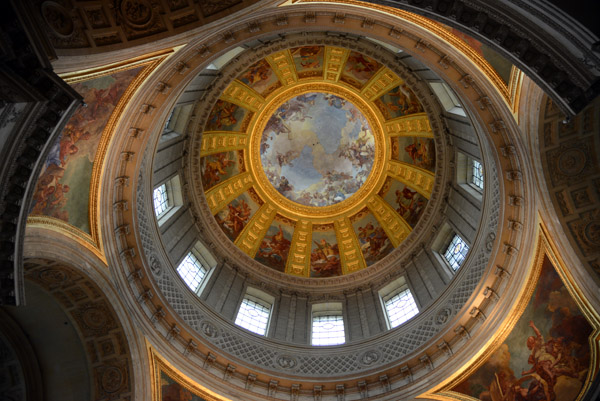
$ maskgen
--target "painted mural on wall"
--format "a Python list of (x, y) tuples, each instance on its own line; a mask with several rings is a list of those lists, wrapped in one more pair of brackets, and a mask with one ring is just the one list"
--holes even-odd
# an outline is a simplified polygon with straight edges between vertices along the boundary
[(256, 211), (259, 209), (259, 205), (253, 200), (247, 192), (240, 195), (227, 205), (228, 206), (216, 214), (215, 217), (219, 225), (228, 237), (233, 241), (237, 238)]
[(482, 366), (451, 390), (485, 401), (572, 401), (576, 399), (587, 377), (590, 360), (590, 347), (588, 341), (592, 328), (583, 315), (553, 267), (550, 261), (546, 258), (535, 290), (524, 312), (505, 341), (488, 359)]
[(351, 51), (349, 54), (343, 69), (340, 81), (344, 82), (360, 90), (375, 74), (381, 67), (381, 64), (369, 57), (355, 51)]
[(292, 240), (294, 229), (294, 227), (288, 224), (278, 221), (281, 219), (275, 219), (272, 223), (261, 243), (258, 251), (255, 257), (256, 260), (278, 271), (284, 272)]
[(247, 110), (235, 104), (222, 100), (218, 100), (212, 109), (205, 127), (205, 131), (229, 131), (244, 132), (251, 113)]
[(376, 219), (371, 213), (368, 213), (352, 222), (352, 225), (359, 241), (364, 258), (367, 266), (377, 262), (391, 252), (394, 248), (384, 230)]
[(324, 46), (305, 46), (290, 49), (290, 52), (293, 58), (297, 73), (299, 79), (303, 78), (322, 77), (323, 73)]
[(162, 370), (160, 373), (161, 392), (160, 393), (160, 401), (206, 401), (205, 399), (196, 394), (184, 387), (179, 383), (174, 380), (164, 372)]
[(264, 172), (271, 183), (282, 195), (295, 202), (309, 206), (324, 206), (341, 202), (354, 194), (366, 180), (373, 164), (375, 148), (374, 137), (368, 122), (359, 110), (350, 102), (335, 95), (322, 93), (308, 93), (293, 98), (281, 105), (269, 120), (261, 137), (261, 160)]
[(435, 171), (435, 147), (434, 140), (430, 138), (406, 137), (396, 137), (392, 139), (392, 158), (396, 160), (415, 165), (417, 166), (433, 172)]
[(201, 159), (202, 179), (203, 186), (205, 191), (233, 176), (240, 173), (240, 167), (239, 162), (241, 155), (236, 151), (231, 151), (229, 152), (223, 152), (206, 156)]
[(271, 66), (265, 59), (262, 59), (251, 66), (238, 77), (239, 80), (257, 92), (264, 97), (267, 96), (282, 85)]
[(67, 123), (58, 140), (53, 146), (40, 174), (33, 198), (31, 214), (50, 216), (64, 221), (90, 234), (89, 209), (90, 184), (96, 154), (103, 131), (112, 113), (125, 91), (142, 67), (112, 73), (106, 76), (73, 84), (72, 86), (83, 98), (86, 106), (78, 109)]
[(340, 260), (339, 250), (335, 233), (333, 230), (328, 231), (313, 231), (311, 254), (311, 262), (310, 277), (330, 277), (337, 276), (342, 274)]
[(405, 84), (397, 86), (374, 101), (375, 104), (382, 114), (385, 120), (389, 120), (395, 118), (411, 114), (423, 112), (423, 108), (413, 91)]
[(396, 180), (392, 179), (388, 186), (384, 186), (384, 188), (389, 188), (384, 192), (380, 192), (380, 194), (389, 205), (393, 207), (404, 220), (413, 228), (415, 227), (419, 220), (427, 205), (428, 200), (410, 187)]

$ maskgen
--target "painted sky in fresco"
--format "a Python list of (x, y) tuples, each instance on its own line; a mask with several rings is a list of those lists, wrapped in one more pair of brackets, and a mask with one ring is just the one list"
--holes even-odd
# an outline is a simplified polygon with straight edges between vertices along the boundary
[(126, 89), (142, 67), (118, 72), (95, 79), (73, 84), (72, 87), (83, 96), (86, 106), (78, 109), (67, 123), (58, 140), (52, 148), (39, 177), (33, 199), (31, 214), (48, 216), (60, 219), (90, 234), (89, 211), (89, 198), (94, 159), (104, 129), (112, 113)]
[(307, 206), (324, 206), (341, 202), (354, 194), (366, 180), (371, 170), (375, 149), (374, 138), (368, 122), (352, 103), (334, 95), (322, 93), (307, 93), (291, 99), (279, 107), (267, 123), (261, 141), (261, 160), (263, 168), (271, 184), (288, 199)]
[(480, 400), (502, 399), (572, 401), (576, 399), (587, 376), (591, 356), (588, 339), (593, 329), (586, 320), (549, 261), (546, 257), (536, 289), (524, 312), (505, 341), (488, 359), (480, 368), (452, 389)]

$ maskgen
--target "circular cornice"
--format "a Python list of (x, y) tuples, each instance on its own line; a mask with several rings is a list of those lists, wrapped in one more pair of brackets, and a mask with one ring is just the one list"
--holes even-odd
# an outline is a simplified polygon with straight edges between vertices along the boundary
[[(521, 285), (511, 277), (517, 277), (527, 269), (519, 249), (524, 242), (531, 239), (536, 226), (523, 216), (531, 215), (532, 204), (525, 200), (525, 188), (530, 172), (525, 166), (515, 124), (501, 97), (479, 72), (466, 69), (469, 65), (457, 51), (444, 60), (447, 67), (436, 64), (440, 56), (437, 39), (418, 27), (407, 28), (399, 38), (385, 37), (389, 27), (361, 27), (360, 9), (345, 9), (345, 30), (372, 35), (406, 49), (427, 64), (458, 91), (482, 137), (486, 175), (485, 203), (478, 235), (464, 265), (442, 296), (414, 321), (381, 336), (396, 341), (408, 340), (419, 327), (430, 328), (410, 351), (391, 355), (389, 362), (349, 375), (342, 373), (327, 376), (319, 375), (311, 379), (302, 374), (286, 376), (233, 355), (207, 335), (213, 330), (201, 332), (201, 327), (187, 323), (166, 299), (175, 295), (184, 310), (189, 308), (185, 293), (179, 290), (166, 294), (158, 289), (157, 278), (149, 267), (147, 252), (154, 250), (160, 239), (150, 223), (140, 224), (149, 214), (151, 200), (143, 197), (151, 190), (150, 181), (142, 179), (150, 170), (149, 163), (142, 163), (142, 157), (126, 158), (118, 157), (123, 151), (141, 155), (144, 149), (156, 147), (161, 123), (167, 112), (140, 115), (136, 112), (143, 105), (158, 105), (171, 99), (193, 78), (189, 73), (204, 68), (209, 60), (199, 56), (194, 49), (201, 48), (201, 40), (191, 44), (157, 70), (153, 82), (141, 89), (120, 124), (122, 135), (116, 135), (108, 156), (115, 164), (109, 165), (105, 177), (104, 210), (109, 216), (114, 202), (124, 202), (131, 206), (126, 210), (116, 210), (113, 218), (106, 222), (109, 232), (116, 232), (115, 238), (107, 238), (107, 254), (112, 255), (109, 266), (152, 342), (182, 366), (206, 367), (201, 376), (189, 370), (190, 377), (202, 380), (203, 374), (212, 377), (225, 371), (228, 363), (237, 365), (239, 374), (231, 376), (228, 383), (221, 383), (222, 392), (252, 399), (263, 397), (244, 388), (245, 373), (258, 372), (261, 378), (281, 377), (280, 387), (302, 382), (309, 388), (315, 383), (325, 384), (324, 396), (335, 397), (335, 384), (345, 384), (346, 391), (358, 392), (353, 381), (360, 376), (372, 385), (377, 376), (385, 375), (389, 382), (384, 399), (415, 397), (422, 391), (424, 383), (439, 382), (454, 373), (447, 367), (460, 367), (484, 345), (502, 322), (491, 316), (515, 302), (507, 294)], [(273, 352), (289, 354), (293, 351), (311, 354), (310, 347), (288, 347), (284, 344), (250, 335), (208, 311), (197, 314), (226, 326), (222, 333), (231, 333), (238, 338), (248, 337), (253, 345), (260, 344)], [(206, 37), (206, 42), (218, 54), (249, 38), (245, 33), (241, 38)], [(293, 26), (303, 26), (305, 16), (272, 12), (266, 22), (281, 18)], [(366, 351), (383, 339), (354, 344)], [(265, 25), (262, 32), (283, 32), (286, 27)], [(165, 273), (166, 257), (159, 256), (157, 272)], [(144, 131), (145, 135), (132, 137), (128, 132), (130, 126)], [(168, 95), (161, 90), (166, 85), (175, 90)], [(417, 46), (427, 39), (427, 47), (421, 52)], [(342, 277), (339, 289), (348, 285), (347, 277)], [(353, 345), (333, 350), (354, 351)], [(456, 302), (453, 308), (444, 306), (450, 299)], [(448, 176), (435, 185), (446, 186)], [(243, 28), (232, 27), (232, 31), (240, 33)], [(451, 352), (437, 345), (441, 341)], [(260, 388), (268, 388), (265, 380)]]

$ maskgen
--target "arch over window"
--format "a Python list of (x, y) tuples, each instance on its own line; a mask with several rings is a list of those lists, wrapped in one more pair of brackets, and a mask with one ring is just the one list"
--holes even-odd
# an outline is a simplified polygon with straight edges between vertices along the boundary
[(315, 346), (337, 345), (345, 343), (345, 335), (344, 322), (342, 310), (342, 303), (337, 302), (333, 303), (314, 304), (312, 307), (312, 319), (311, 344)]

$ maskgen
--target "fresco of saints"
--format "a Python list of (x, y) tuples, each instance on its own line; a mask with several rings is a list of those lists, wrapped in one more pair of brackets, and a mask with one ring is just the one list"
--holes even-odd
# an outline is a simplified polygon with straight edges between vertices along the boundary
[(230, 236), (230, 237), (235, 239), (241, 232), (247, 223), (252, 213), (251, 209), (244, 199), (243, 199), (238, 202), (238, 206), (231, 203), (228, 205), (228, 209), (226, 217), (222, 219), (218, 219), (221, 226)]
[(279, 225), (279, 231), (273, 235), (265, 237), (260, 246), (257, 256), (268, 260), (268, 264), (283, 272), (291, 244), (291, 242), (284, 235), (281, 225)]
[(228, 175), (227, 168), (235, 164), (234, 160), (229, 159), (229, 155), (226, 151), (213, 156), (212, 158), (207, 157), (206, 162), (203, 169), (203, 174), (202, 178), (205, 188), (210, 188), (216, 184), (219, 183), (222, 177)]
[(318, 277), (329, 277), (341, 274), (341, 270), (338, 245), (336, 244), (332, 245), (323, 237), (319, 242), (315, 241), (316, 249), (313, 249), (311, 256), (311, 271)]

